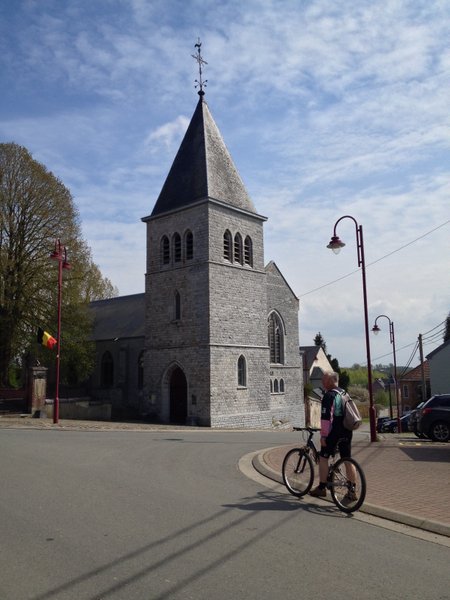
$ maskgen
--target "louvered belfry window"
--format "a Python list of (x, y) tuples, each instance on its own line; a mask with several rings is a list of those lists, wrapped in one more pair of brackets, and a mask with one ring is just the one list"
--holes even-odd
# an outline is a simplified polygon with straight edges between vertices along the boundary
[(169, 240), (167, 236), (163, 236), (162, 240), (161, 241), (161, 262), (164, 264), (169, 264), (170, 262), (170, 245)]
[(194, 255), (194, 248), (193, 235), (191, 231), (187, 231), (185, 235), (185, 252), (186, 260), (192, 260)]
[(234, 241), (234, 262), (239, 264), (243, 264), (243, 257), (242, 238), (241, 236), (238, 232), (235, 236)]
[(231, 234), (229, 230), (226, 230), (224, 234), (223, 241), (223, 256), (225, 260), (232, 261), (232, 255), (231, 257), (232, 247), (232, 238)]
[(182, 255), (181, 242), (181, 238), (179, 234), (175, 233), (173, 237), (173, 244), (174, 258), (174, 262), (181, 262)]
[(249, 266), (253, 268), (253, 247), (251, 238), (248, 236), (246, 236), (244, 244), (244, 263)]

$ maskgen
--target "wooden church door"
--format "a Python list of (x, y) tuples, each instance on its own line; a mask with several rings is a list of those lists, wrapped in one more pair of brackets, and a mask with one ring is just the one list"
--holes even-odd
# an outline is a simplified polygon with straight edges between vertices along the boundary
[(173, 423), (185, 424), (187, 419), (187, 380), (182, 370), (178, 367), (173, 370), (170, 379), (170, 422)]

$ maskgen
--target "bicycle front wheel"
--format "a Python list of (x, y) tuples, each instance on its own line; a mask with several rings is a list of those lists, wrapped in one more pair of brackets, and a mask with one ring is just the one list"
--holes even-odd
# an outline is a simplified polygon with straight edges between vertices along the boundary
[(359, 464), (353, 458), (340, 458), (334, 465), (331, 471), (329, 484), (332, 498), (337, 507), (344, 512), (349, 513), (356, 511), (361, 507), (364, 501), (366, 493), (366, 481), (364, 473)]
[(284, 458), (282, 466), (282, 474), (284, 483), (289, 492), (296, 497), (301, 497), (308, 493), (312, 486), (314, 477), (314, 469), (311, 457), (301, 448), (296, 448), (289, 451)]

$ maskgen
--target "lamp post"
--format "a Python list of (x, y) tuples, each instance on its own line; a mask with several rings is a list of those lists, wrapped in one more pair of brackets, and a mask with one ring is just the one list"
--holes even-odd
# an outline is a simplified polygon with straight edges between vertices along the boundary
[(67, 260), (67, 248), (61, 244), (60, 239), (56, 239), (54, 250), (49, 257), (53, 260), (58, 261), (58, 279), (57, 322), (57, 344), (56, 367), (55, 400), (53, 410), (53, 423), (58, 423), (59, 417), (59, 385), (60, 363), (61, 326), (61, 309), (62, 287), (62, 273), (63, 269), (70, 269), (71, 267)]
[(382, 314), (377, 317), (373, 326), (372, 331), (376, 336), (381, 330), (377, 324), (378, 319), (382, 317), (386, 318), (389, 322), (390, 342), (393, 348), (394, 374), (394, 379), (396, 399), (397, 411), (397, 424), (398, 432), (401, 433), (400, 410), (400, 404), (397, 377), (396, 355), (395, 342), (394, 322), (386, 315)]
[(336, 228), (340, 221), (346, 218), (350, 219), (354, 222), (356, 230), (356, 238), (358, 262), (358, 267), (361, 267), (362, 271), (363, 298), (364, 304), (364, 311), (365, 331), (368, 377), (369, 405), (370, 438), (371, 442), (377, 441), (376, 426), (375, 410), (373, 398), (372, 375), (370, 351), (368, 312), (365, 262), (362, 225), (359, 225), (353, 216), (345, 215), (338, 219), (334, 226), (333, 235), (327, 247), (337, 254), (345, 245), (336, 234)]

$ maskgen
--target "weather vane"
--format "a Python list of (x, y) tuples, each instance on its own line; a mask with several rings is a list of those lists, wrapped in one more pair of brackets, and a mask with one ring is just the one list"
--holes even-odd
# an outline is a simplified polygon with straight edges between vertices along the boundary
[(194, 81), (196, 82), (195, 88), (199, 88), (198, 94), (203, 97), (204, 93), (203, 89), (207, 84), (207, 80), (203, 81), (202, 76), (202, 65), (209, 64), (205, 61), (204, 61), (201, 55), (201, 43), (199, 37), (196, 44), (195, 43), (195, 48), (197, 48), (197, 55), (190, 55), (197, 61), (199, 68), (199, 79)]

